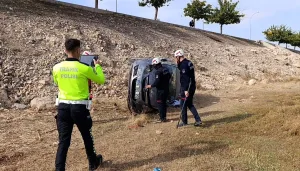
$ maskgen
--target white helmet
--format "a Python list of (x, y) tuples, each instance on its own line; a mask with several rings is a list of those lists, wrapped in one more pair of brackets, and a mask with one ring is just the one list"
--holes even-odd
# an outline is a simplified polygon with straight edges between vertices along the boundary
[(85, 51), (81, 54), (84, 55), (94, 55), (89, 51)]
[(152, 65), (155, 65), (161, 63), (161, 59), (158, 57), (154, 58), (152, 61)]
[(184, 56), (184, 53), (182, 49), (178, 49), (180, 50), (177, 50), (174, 54), (175, 57), (179, 57)]

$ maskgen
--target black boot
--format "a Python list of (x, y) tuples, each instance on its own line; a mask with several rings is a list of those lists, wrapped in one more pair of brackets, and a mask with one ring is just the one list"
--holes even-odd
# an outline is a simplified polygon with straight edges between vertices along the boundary
[(102, 155), (98, 154), (100, 155), (97, 155), (96, 160), (93, 162), (90, 161), (89, 164), (89, 171), (93, 171), (97, 169), (102, 163), (103, 162), (103, 158)]

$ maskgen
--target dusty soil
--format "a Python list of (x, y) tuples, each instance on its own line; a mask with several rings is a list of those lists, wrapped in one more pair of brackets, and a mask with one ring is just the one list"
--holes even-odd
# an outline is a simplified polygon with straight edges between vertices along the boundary
[[(36, 97), (55, 96), (57, 89), (53, 84), (51, 73), (53, 65), (64, 60), (64, 41), (68, 38), (76, 38), (82, 40), (82, 50), (87, 50), (99, 55), (107, 80), (105, 86), (94, 86), (95, 95), (126, 99), (127, 95), (127, 80), (131, 62), (135, 58), (151, 58), (159, 56), (168, 58), (172, 58), (175, 50), (182, 48), (189, 59), (193, 61), (195, 66), (197, 84), (198, 88), (212, 90), (221, 89), (226, 85), (246, 83), (253, 78), (259, 82), (269, 82), (287, 80), (291, 78), (299, 77), (300, 69), (300, 59), (299, 55), (279, 47), (265, 47), (251, 41), (210, 32), (140, 18), (98, 10), (98, 12), (53, 3), (41, 0), (24, 0), (20, 1), (0, 0), (0, 90), (7, 94), (9, 101), (13, 103), (21, 103), (26, 105)], [(0, 103), (8, 101), (0, 96)]]
[[(176, 129), (177, 120), (179, 113), (179, 109), (169, 110), (168, 117), (172, 122), (157, 124), (151, 122), (158, 116), (153, 114), (141, 115), (134, 118), (127, 112), (126, 105), (123, 101), (106, 101), (102, 99), (96, 99), (92, 114), (93, 120), (93, 130), (96, 150), (104, 156), (105, 162), (100, 170), (110, 171), (121, 170), (151, 170), (155, 167), (160, 167), (163, 171), (187, 170), (191, 171), (206, 170), (300, 170), (300, 150), (298, 142), (300, 133), (299, 115), (300, 111), (300, 95), (299, 90), (300, 82), (290, 82), (260, 85), (250, 87), (237, 85), (232, 87), (226, 91), (212, 91), (198, 92), (195, 101), (204, 123), (204, 127), (196, 128), (192, 126)], [(54, 170), (54, 163), (57, 146), (57, 134), (54, 117), (56, 111), (38, 112), (29, 110), (21, 111), (13, 110), (9, 111), (1, 111), (0, 116), (0, 153), (0, 170)], [(83, 142), (76, 126), (72, 136), (72, 141), (67, 160), (67, 170), (87, 170), (87, 162)], [(193, 119), (190, 114), (189, 122), (193, 124)], [(137, 128), (136, 123), (144, 126)]]
[[(28, 104), (34, 97), (55, 96), (57, 89), (53, 86), (50, 72), (53, 65), (64, 58), (63, 42), (70, 37), (83, 40), (83, 50), (89, 50), (100, 55), (103, 60), (103, 66), (108, 82), (103, 86), (94, 86), (95, 97), (107, 97), (96, 101), (92, 115), (94, 121), (93, 128), (96, 150), (104, 156), (105, 162), (100, 170), (111, 171), (118, 170), (151, 170), (155, 167), (160, 167), (163, 171), (236, 170), (300, 170), (300, 150), (299, 145), (300, 125), (299, 121), (300, 107), (299, 79), (300, 67), (299, 55), (278, 47), (263, 47), (250, 41), (203, 31), (122, 15), (103, 12), (94, 12), (38, 0), (24, 0), (20, 1), (0, 0), (0, 103), (6, 102)], [(159, 56), (170, 57), (177, 48), (183, 48), (196, 67), (197, 86), (199, 90), (195, 102), (205, 124), (202, 128), (189, 127), (175, 129), (180, 110), (170, 110), (167, 117), (174, 122), (159, 124), (151, 123), (158, 115), (144, 115), (133, 118), (127, 111), (125, 101), (127, 89), (127, 75), (132, 59)], [(57, 146), (57, 134), (54, 116), (56, 111), (10, 110), (0, 108), (0, 170), (10, 171), (19, 170), (54, 170), (54, 163)], [(67, 160), (67, 170), (87, 170), (87, 162), (83, 142), (77, 128), (75, 127)], [(252, 86), (247, 86), (249, 79), (257, 83)], [(278, 83), (271, 82), (282, 81)]]

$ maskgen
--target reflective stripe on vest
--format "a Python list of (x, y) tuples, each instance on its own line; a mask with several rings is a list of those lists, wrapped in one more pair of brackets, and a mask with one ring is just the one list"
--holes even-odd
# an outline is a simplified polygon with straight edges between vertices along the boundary
[(88, 105), (89, 101), (90, 100), (59, 100), (58, 99), (59, 103), (70, 104), (77, 104)]

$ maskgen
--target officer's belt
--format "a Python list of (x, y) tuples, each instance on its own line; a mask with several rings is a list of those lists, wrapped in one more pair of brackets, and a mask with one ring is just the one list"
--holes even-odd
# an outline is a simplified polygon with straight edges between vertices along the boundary
[(88, 105), (89, 101), (90, 100), (59, 100), (59, 103), (72, 104), (77, 104)]

